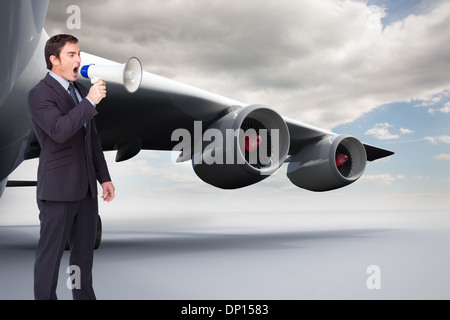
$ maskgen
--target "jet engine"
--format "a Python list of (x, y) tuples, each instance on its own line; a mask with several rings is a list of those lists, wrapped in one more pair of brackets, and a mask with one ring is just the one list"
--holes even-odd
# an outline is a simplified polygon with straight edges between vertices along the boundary
[(288, 154), (290, 143), (290, 138), (288, 128), (282, 117), (270, 108), (260, 105), (253, 105), (232, 111), (210, 125), (203, 135), (203, 141), (198, 141), (194, 149), (192, 161), (194, 171), (204, 182), (223, 189), (234, 189), (244, 187), (261, 181), (276, 172), (284, 162)]
[(337, 189), (353, 183), (361, 177), (365, 170), (367, 159), (366, 151), (362, 143), (354, 137), (346, 135), (335, 135), (328, 136), (317, 142), (306, 146), (290, 158), (287, 171), (287, 175), (291, 182), (297, 186), (312, 191), (327, 191)]

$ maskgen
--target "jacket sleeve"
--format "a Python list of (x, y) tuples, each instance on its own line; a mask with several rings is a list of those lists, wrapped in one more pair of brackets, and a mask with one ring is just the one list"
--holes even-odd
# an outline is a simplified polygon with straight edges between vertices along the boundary
[(64, 143), (78, 132), (86, 122), (93, 118), (98, 113), (89, 101), (85, 98), (76, 106), (70, 110), (67, 114), (63, 115), (52, 97), (52, 93), (42, 87), (34, 87), (29, 93), (28, 101), (29, 103), (29, 112), (31, 117), (42, 130), (55, 141), (59, 143)]
[(92, 120), (90, 123), (91, 130), (92, 152), (93, 158), (93, 162), (96, 173), (96, 177), (99, 183), (102, 184), (106, 182), (112, 181), (108, 169), (107, 165), (102, 148), (100, 139), (97, 132), (95, 121)]

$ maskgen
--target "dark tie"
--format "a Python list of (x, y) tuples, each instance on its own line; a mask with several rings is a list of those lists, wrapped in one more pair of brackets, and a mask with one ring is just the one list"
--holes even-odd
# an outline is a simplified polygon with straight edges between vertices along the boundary
[[(75, 103), (75, 105), (78, 105), (79, 101), (75, 91), (75, 88), (72, 82), (70, 82), (69, 87), (69, 91), (70, 95)], [(87, 126), (87, 124), (84, 124), (85, 129)]]
[(77, 104), (78, 106), (79, 101), (75, 91), (75, 88), (72, 82), (70, 82), (69, 87), (69, 93), (73, 100), (74, 100), (76, 106)]

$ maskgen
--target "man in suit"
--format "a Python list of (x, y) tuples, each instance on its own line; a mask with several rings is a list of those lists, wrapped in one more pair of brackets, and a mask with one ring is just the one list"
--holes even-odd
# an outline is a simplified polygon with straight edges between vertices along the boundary
[(46, 43), (45, 56), (47, 67), (50, 71), (29, 93), (29, 113), (36, 135), (41, 147), (38, 170), (37, 196), (40, 224), (40, 238), (37, 246), (34, 270), (34, 289), (35, 299), (57, 299), (56, 290), (60, 263), (67, 240), (70, 245), (70, 266), (77, 266), (80, 274), (74, 276), (75, 282), (78, 278), (81, 283), (75, 283), (72, 290), (73, 299), (91, 300), (96, 299), (92, 284), (92, 272), (96, 226), (98, 218), (97, 181), (101, 184), (103, 191), (103, 200), (109, 202), (113, 199), (115, 190), (109, 173), (93, 118), (97, 115), (96, 106), (106, 95), (106, 84), (101, 81), (92, 86), (89, 91), (76, 82), (81, 63), (78, 39), (71, 35), (62, 34), (51, 37)]

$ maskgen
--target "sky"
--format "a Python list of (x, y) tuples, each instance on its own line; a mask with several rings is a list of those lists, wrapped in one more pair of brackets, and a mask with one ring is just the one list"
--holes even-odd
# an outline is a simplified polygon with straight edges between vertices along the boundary
[[(126, 210), (131, 215), (136, 212), (167, 211), (255, 211), (350, 210), (379, 210), (448, 209), (450, 205), (450, 41), (450, 1), (388, 0), (361, 1), (339, 0), (263, 0), (127, 1), (50, 1), (45, 27), (48, 34), (71, 33), (79, 38), (82, 51), (123, 63), (134, 55), (141, 60), (145, 71), (188, 84), (245, 103), (267, 105), (284, 116), (341, 134), (350, 134), (364, 142), (394, 151), (394, 156), (368, 164), (364, 176), (352, 185), (326, 193), (314, 193), (294, 187), (286, 176), (286, 166), (262, 182), (239, 190), (225, 191), (207, 185), (196, 176), (190, 163), (174, 164), (171, 152), (143, 151), (133, 159), (120, 163), (114, 163), (115, 152), (107, 152), (106, 157), (116, 189), (116, 199), (110, 204), (101, 204), (101, 210), (111, 214)], [(34, 189), (8, 189), (0, 203), (3, 210), (19, 210), (28, 205), (19, 199), (34, 199)], [(24, 162), (12, 175), (10, 179), (35, 179), (37, 160)], [(79, 29), (73, 29), (73, 12), (67, 9), (76, 4), (80, 10)]]

